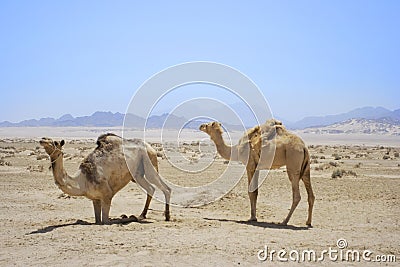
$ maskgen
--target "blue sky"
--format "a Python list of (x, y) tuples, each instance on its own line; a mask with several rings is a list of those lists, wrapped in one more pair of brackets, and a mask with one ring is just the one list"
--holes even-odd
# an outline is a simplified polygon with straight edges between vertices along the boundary
[(190, 61), (212, 61), (229, 65), (243, 72), (259, 86), (269, 103), (274, 114), (290, 120), (298, 120), (305, 116), (334, 114), (365, 106), (383, 106), (392, 110), (399, 108), (400, 92), (400, 1), (394, 1), (231, 1), (13, 1), (2, 0), (0, 4), (0, 87), (1, 93), (0, 120), (18, 121), (31, 118), (56, 117), (69, 113), (75, 116), (89, 115), (96, 111), (125, 112), (132, 95), (143, 82), (154, 74), (172, 65)]

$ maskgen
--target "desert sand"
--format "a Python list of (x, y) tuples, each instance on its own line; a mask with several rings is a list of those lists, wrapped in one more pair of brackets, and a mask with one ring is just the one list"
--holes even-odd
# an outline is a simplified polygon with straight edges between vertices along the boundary
[[(280, 262), (276, 255), (261, 262), (257, 255), (267, 246), (269, 250), (299, 251), (314, 250), (319, 258), (322, 251), (331, 248), (339, 251), (356, 250), (362, 253), (367, 250), (372, 251), (368, 259), (377, 260), (377, 256), (396, 257), (396, 263), (383, 263), (382, 265), (397, 265), (400, 260), (400, 157), (400, 137), (371, 135), (322, 135), (304, 134), (303, 138), (309, 146), (312, 163), (311, 178), (316, 197), (312, 228), (306, 228), (307, 208), (306, 193), (302, 183), (301, 188), (302, 200), (286, 227), (277, 224), (285, 218), (291, 204), (291, 188), (284, 168), (270, 172), (260, 189), (257, 208), (258, 222), (247, 222), (250, 213), (245, 174), (234, 189), (221, 199), (205, 206), (188, 208), (171, 206), (171, 222), (164, 221), (163, 203), (153, 199), (146, 221), (125, 224), (95, 225), (92, 204), (87, 198), (65, 196), (56, 186), (49, 168), (50, 161), (37, 141), (44, 136), (65, 139), (65, 166), (68, 172), (73, 173), (77, 170), (80, 162), (96, 145), (95, 140), (100, 133), (111, 132), (120, 134), (120, 128), (0, 128), (0, 218), (2, 226), (0, 245), (0, 266), (9, 266), (190, 266), (269, 266), (273, 265), (292, 266), (297, 264), (286, 255), (287, 262)], [(172, 166), (166, 157), (158, 157), (160, 173), (168, 181), (185, 186), (200, 186), (213, 181), (227, 166), (226, 161), (217, 156), (212, 166), (203, 172), (190, 174), (182, 172)], [(147, 196), (135, 183), (130, 183), (113, 198), (110, 216), (117, 219), (123, 214), (139, 216)], [(195, 144), (199, 141), (214, 154), (215, 148), (204, 133), (194, 131), (180, 136), (181, 146), (176, 150), (191, 156), (196, 150)], [(330, 260), (327, 254), (322, 262), (306, 261), (307, 266), (313, 265), (376, 266), (377, 262)], [(155, 129), (147, 138), (157, 146), (158, 136)], [(338, 239), (346, 239), (347, 247), (340, 250), (337, 245)], [(176, 141), (171, 133), (163, 135), (172, 142)], [(232, 139), (238, 138), (242, 133), (234, 133)], [(342, 177), (332, 178), (334, 172)]]

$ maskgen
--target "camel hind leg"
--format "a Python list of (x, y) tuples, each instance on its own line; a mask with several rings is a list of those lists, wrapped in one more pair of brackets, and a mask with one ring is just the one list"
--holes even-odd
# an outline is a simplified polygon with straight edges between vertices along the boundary
[(288, 169), (289, 180), (290, 178), (292, 189), (292, 204), (289, 212), (287, 216), (283, 222), (281, 224), (286, 226), (291, 217), (293, 213), (301, 199), (301, 197), (299, 187), (299, 179), (300, 174), (296, 172), (297, 173), (291, 173)]
[(164, 193), (165, 199), (165, 220), (168, 221), (170, 220), (170, 212), (169, 208), (170, 204), (171, 189), (162, 181), (161, 177), (151, 163), (150, 159), (149, 159), (148, 155), (143, 156), (143, 163), (145, 179), (147, 183), (150, 183), (154, 185), (158, 188)]
[(147, 195), (147, 196), (144, 208), (140, 216), (139, 215), (139, 220), (145, 219), (146, 217), (149, 206), (152, 199), (152, 197), (155, 191), (155, 188), (149, 183), (148, 183), (144, 177), (145, 176), (139, 176), (141, 177), (136, 177), (135, 181), (146, 191)]
[[(146, 189), (147, 195), (147, 196), (144, 208), (140, 216), (139, 215), (139, 219), (145, 219), (147, 214), (150, 203), (152, 199), (152, 196), (154, 192), (154, 188), (153, 190), (150, 194)], [(159, 171), (158, 168), (158, 164), (157, 155), (148, 151), (147, 153), (152, 164), (157, 172)]]
[(308, 195), (308, 217), (306, 223), (307, 226), (311, 227), (312, 217), (313, 207), (315, 199), (315, 198), (312, 187), (310, 177), (310, 173), (308, 169), (308, 172), (305, 173), (302, 178), (303, 181)]

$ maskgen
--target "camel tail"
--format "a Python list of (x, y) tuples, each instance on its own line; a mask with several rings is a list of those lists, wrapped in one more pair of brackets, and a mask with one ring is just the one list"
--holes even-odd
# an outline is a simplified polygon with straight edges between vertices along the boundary
[(300, 175), (300, 179), (303, 179), (303, 176), (307, 175), (309, 178), (310, 174), (310, 158), (309, 153), (307, 148), (305, 146), (304, 151), (304, 157), (303, 161)]

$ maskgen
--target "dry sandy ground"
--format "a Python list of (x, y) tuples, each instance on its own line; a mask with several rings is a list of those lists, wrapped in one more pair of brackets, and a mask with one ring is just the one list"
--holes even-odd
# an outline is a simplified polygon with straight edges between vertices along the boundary
[[(391, 147), (377, 137), (365, 145), (339, 146), (332, 142), (309, 142), (312, 161), (312, 181), (316, 197), (313, 221), (313, 228), (306, 228), (307, 200), (305, 189), (301, 184), (302, 199), (288, 226), (284, 227), (276, 224), (285, 218), (291, 203), (291, 188), (284, 168), (271, 172), (260, 189), (258, 204), (258, 223), (246, 223), (250, 213), (245, 176), (234, 189), (219, 201), (197, 208), (187, 208), (171, 207), (172, 222), (163, 221), (163, 204), (157, 201), (152, 202), (148, 217), (145, 221), (126, 224), (95, 225), (91, 202), (85, 198), (67, 197), (56, 187), (49, 169), (49, 161), (37, 142), (38, 138), (7, 138), (3, 137), (0, 142), (0, 218), (2, 227), (0, 245), (0, 265), (72, 266), (266, 266), (277, 265), (290, 266), (298, 264), (290, 260), (288, 254), (284, 255), (288, 262), (279, 262), (275, 253), (273, 260), (260, 261), (256, 254), (267, 246), (269, 250), (297, 250), (300, 254), (305, 250), (315, 250), (318, 258), (323, 250), (338, 249), (336, 242), (342, 237), (349, 245), (342, 253), (348, 250), (373, 251), (369, 258), (374, 259), (379, 255), (395, 255), (397, 263), (385, 263), (380, 265), (397, 265), (400, 260), (400, 195), (400, 159), (396, 153), (400, 152), (400, 142), (391, 140)], [(140, 215), (146, 196), (136, 184), (131, 183), (114, 197), (111, 212), (111, 217), (118, 217), (122, 214)], [(159, 158), (160, 174), (174, 182), (192, 186), (206, 183), (215, 179), (213, 174), (226, 168), (224, 160), (217, 158), (211, 170), (201, 175), (189, 175), (171, 167), (166, 159)], [(79, 141), (70, 139), (65, 146), (65, 168), (72, 174), (77, 170), (79, 163), (95, 145), (93, 140), (83, 138)], [(325, 260), (318, 263), (306, 261), (306, 265), (365, 265), (376, 266), (377, 262), (360, 262), (332, 261), (325, 254)], [(330, 178), (336, 169), (347, 171), (341, 178)], [(46, 135), (57, 136), (49, 130)], [(190, 147), (185, 152), (190, 153)]]

